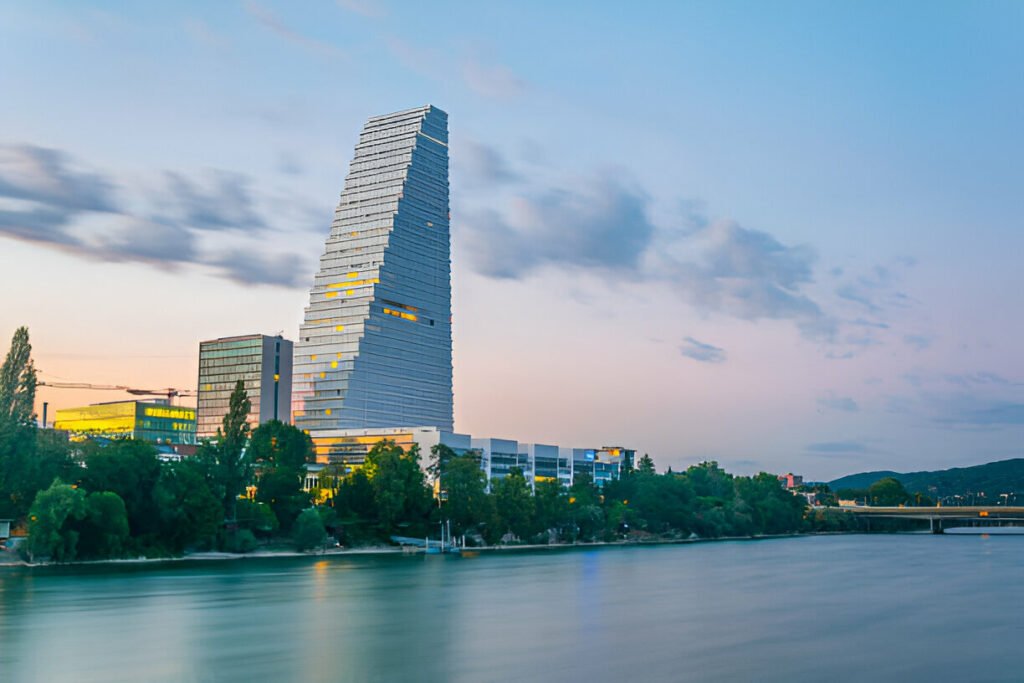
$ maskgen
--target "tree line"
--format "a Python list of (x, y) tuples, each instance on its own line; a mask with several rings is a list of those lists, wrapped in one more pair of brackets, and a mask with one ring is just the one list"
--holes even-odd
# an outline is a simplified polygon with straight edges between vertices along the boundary
[(272, 420), (251, 431), (247, 420), (251, 406), (242, 381), (237, 383), (217, 436), (200, 445), (195, 456), (163, 463), (152, 444), (131, 439), (71, 444), (36, 426), (33, 410), (36, 381), (27, 329), (19, 328), (0, 372), (0, 516), (25, 521), (29, 534), (25, 550), (32, 558), (65, 561), (134, 556), (170, 556), (196, 550), (250, 551), (258, 547), (312, 549), (336, 539), (347, 546), (387, 543), (392, 536), (436, 537), (441, 523), (471, 544), (520, 543), (567, 543), (624, 539), (748, 536), (850, 528), (848, 519), (807, 508), (805, 499), (782, 489), (775, 475), (733, 476), (711, 461), (677, 472), (658, 473), (647, 455), (618, 479), (598, 487), (586, 473), (577, 473), (569, 488), (554, 480), (540, 480), (533, 487), (523, 472), (515, 468), (504, 478), (488, 482), (477, 453), (458, 454), (441, 444), (428, 454), (384, 440), (371, 448), (362, 467), (347, 472), (341, 465), (326, 465), (314, 490), (303, 490), (307, 466), (314, 454), (311, 438), (293, 426)]

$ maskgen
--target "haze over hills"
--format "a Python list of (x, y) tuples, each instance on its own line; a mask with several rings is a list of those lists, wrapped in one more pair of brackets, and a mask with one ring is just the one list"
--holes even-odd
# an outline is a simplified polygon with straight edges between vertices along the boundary
[(893, 477), (900, 481), (908, 491), (932, 492), (940, 497), (960, 494), (984, 492), (991, 499), (1003, 493), (1024, 492), (1024, 458), (1016, 458), (974, 466), (933, 471), (902, 473), (887, 471), (864, 472), (845, 476), (828, 483), (833, 492), (843, 488), (864, 489), (880, 479), (887, 477)]

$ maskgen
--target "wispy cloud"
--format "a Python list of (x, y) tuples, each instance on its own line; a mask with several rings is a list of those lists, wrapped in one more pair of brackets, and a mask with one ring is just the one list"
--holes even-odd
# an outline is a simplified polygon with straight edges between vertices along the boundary
[(488, 145), (470, 140), (464, 140), (453, 149), (453, 160), (455, 164), (455, 171), (464, 178), (467, 184), (478, 187), (489, 187), (514, 182), (520, 180), (520, 175), (512, 169), (507, 159), (494, 148)]
[(680, 352), (684, 356), (703, 363), (723, 363), (726, 359), (726, 353), (724, 349), (707, 343), (701, 342), (693, 338), (688, 336), (680, 347)]
[(859, 411), (859, 406), (852, 397), (836, 395), (835, 393), (830, 391), (825, 395), (817, 399), (817, 403), (820, 408), (844, 412), (855, 412)]
[[(81, 170), (70, 156), (62, 151), (28, 145), (0, 146), (0, 237), (29, 241), (94, 260), (145, 263), (171, 269), (186, 264), (212, 267), (223, 276), (239, 282), (294, 286), (306, 271), (304, 256), (287, 252), (271, 256), (256, 247), (243, 247), (230, 254), (201, 249), (200, 234), (228, 230), (240, 231), (242, 240), (249, 239), (251, 233), (268, 227), (256, 205), (249, 177), (217, 170), (200, 176), (168, 172), (163, 175), (163, 187), (148, 210), (127, 210), (114, 197), (115, 182), (103, 173)], [(104, 226), (99, 231), (87, 229), (90, 223)], [(146, 204), (145, 197), (140, 195), (136, 204)]]
[(575, 191), (553, 190), (518, 197), (506, 213), (491, 209), (467, 212), (460, 235), (472, 255), (474, 268), (480, 273), (497, 278), (520, 279), (548, 264), (568, 265), (573, 267), (605, 269), (612, 268), (635, 270), (651, 241), (655, 229), (646, 216), (646, 196), (624, 183), (619, 175), (609, 173), (593, 177), (581, 183)]
[(261, 4), (250, 0), (244, 6), (248, 14), (265, 27), (283, 39), (295, 45), (320, 56), (333, 59), (343, 56), (342, 51), (334, 45), (303, 34), (290, 28), (275, 14), (268, 8)]
[(461, 67), (461, 71), (464, 82), (473, 92), (488, 98), (503, 100), (512, 99), (523, 94), (527, 88), (527, 83), (510, 68), (504, 65), (486, 63), (475, 57), (470, 57), (463, 60)]

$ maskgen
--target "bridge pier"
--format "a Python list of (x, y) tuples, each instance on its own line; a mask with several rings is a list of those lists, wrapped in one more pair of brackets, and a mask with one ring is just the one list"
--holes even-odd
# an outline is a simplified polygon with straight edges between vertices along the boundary
[(941, 518), (930, 517), (930, 526), (932, 534), (943, 534), (944, 532)]

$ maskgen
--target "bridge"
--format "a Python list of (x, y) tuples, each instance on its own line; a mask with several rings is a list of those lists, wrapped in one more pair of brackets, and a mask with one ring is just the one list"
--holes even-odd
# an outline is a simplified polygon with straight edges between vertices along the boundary
[(953, 526), (953, 522), (962, 526), (1017, 526), (1024, 525), (1024, 506), (954, 506), (916, 507), (842, 506), (827, 509), (854, 515), (864, 519), (879, 518), (928, 520), (932, 533), (941, 534), (946, 527)]

